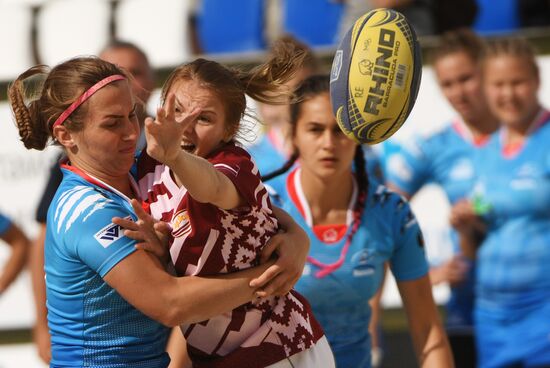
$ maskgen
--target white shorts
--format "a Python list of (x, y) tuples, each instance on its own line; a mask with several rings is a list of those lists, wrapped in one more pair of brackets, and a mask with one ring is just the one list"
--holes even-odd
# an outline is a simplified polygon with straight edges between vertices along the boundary
[(318, 340), (316, 344), (310, 348), (283, 360), (266, 367), (268, 368), (335, 368), (335, 363), (333, 355), (325, 335), (322, 338)]

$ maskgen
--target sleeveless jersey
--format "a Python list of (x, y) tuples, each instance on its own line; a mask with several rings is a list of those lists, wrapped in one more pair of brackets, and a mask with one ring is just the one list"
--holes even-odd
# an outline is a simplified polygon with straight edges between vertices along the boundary
[[(192, 198), (184, 187), (179, 187), (173, 179), (169, 168), (143, 154), (138, 163), (140, 191), (147, 200), (152, 216), (171, 223), (174, 239), (169, 250), (178, 275), (211, 275), (233, 272), (257, 265), (262, 248), (277, 230), (278, 224), (272, 212), (270, 200), (266, 190), (260, 180), (257, 167), (245, 150), (230, 144), (211, 154), (207, 159), (217, 169), (232, 181), (246, 203), (244, 207), (226, 211), (211, 204), (198, 202)], [(312, 346), (323, 334), (320, 327), (313, 317), (307, 300), (292, 290), (286, 297), (271, 297), (248, 303), (233, 310), (200, 323), (182, 326), (194, 366), (223, 367), (262, 367), (282, 360)]]
[(152, 368), (168, 366), (169, 358), (165, 351), (168, 329), (146, 316), (127, 302), (112, 288), (102, 278), (120, 261), (135, 251), (135, 241), (124, 236), (121, 227), (112, 223), (112, 216), (136, 219), (127, 197), (113, 188), (65, 164), (62, 168), (64, 178), (49, 207), (45, 248), (45, 265), (48, 320), (51, 336), (52, 367), (95, 367), (118, 368), (129, 367)]
[[(384, 262), (389, 261), (393, 273), (398, 281), (413, 280), (426, 275), (428, 270), (421, 232), (408, 204), (401, 196), (390, 192), (382, 186), (370, 183), (366, 203), (358, 230), (354, 235), (342, 266), (321, 279), (314, 275), (320, 269), (310, 263), (306, 264), (303, 275), (296, 285), (296, 289), (308, 299), (316, 316), (324, 330), (335, 355), (337, 367), (370, 367), (370, 352), (371, 344), (368, 328), (371, 312), (368, 302), (380, 287), (383, 276)], [(340, 239), (328, 236), (322, 241), (312, 229), (311, 213), (300, 182), (300, 169), (296, 169), (287, 175), (279, 177), (269, 182), (272, 192), (273, 203), (283, 208), (305, 229), (311, 240), (310, 256), (325, 264), (334, 262), (339, 258), (351, 227), (347, 226), (346, 235)], [(351, 225), (351, 214), (355, 201), (355, 194), (351, 201), (348, 212), (348, 225)]]

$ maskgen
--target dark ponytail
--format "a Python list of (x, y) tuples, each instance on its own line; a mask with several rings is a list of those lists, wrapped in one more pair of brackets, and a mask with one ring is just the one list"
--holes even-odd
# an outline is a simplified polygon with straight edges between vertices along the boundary
[(358, 186), (358, 196), (353, 211), (353, 218), (352, 229), (349, 235), (349, 240), (351, 240), (361, 224), (361, 218), (365, 209), (369, 183), (366, 168), (366, 162), (363, 149), (361, 145), (357, 145), (354, 158), (354, 162), (357, 186)]
[(261, 177), (262, 181), (268, 181), (272, 179), (285, 173), (293, 167), (299, 156), (298, 152), (294, 152), (287, 161), (282, 167), (266, 175), (262, 176)]

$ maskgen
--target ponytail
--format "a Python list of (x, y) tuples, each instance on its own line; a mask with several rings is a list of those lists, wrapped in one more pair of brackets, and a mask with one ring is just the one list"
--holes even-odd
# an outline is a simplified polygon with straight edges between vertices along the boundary
[(352, 230), (349, 234), (349, 240), (351, 241), (361, 222), (361, 219), (366, 206), (366, 202), (368, 191), (369, 183), (366, 168), (366, 162), (363, 149), (361, 145), (357, 145), (354, 158), (354, 163), (356, 176), (356, 180), (358, 188), (358, 195), (353, 212), (353, 224)]
[(261, 180), (265, 182), (270, 180), (285, 173), (293, 167), (299, 156), (298, 152), (294, 152), (284, 165), (280, 168), (268, 174), (261, 177)]
[(267, 62), (260, 65), (245, 73), (240, 72), (237, 75), (244, 88), (244, 92), (252, 98), (257, 101), (269, 104), (287, 104), (292, 96), (292, 92), (285, 87), (286, 83), (291, 80), (302, 66), (307, 55), (305, 50), (292, 43), (281, 41), (275, 43), (272, 49), (270, 57)]
[(39, 65), (31, 68), (22, 74), (12, 83), (8, 86), (8, 97), (15, 122), (19, 132), (20, 138), (26, 148), (31, 149), (43, 150), (49, 138), (49, 134), (46, 122), (42, 119), (40, 97), (42, 93), (44, 82), (48, 75), (47, 67), (43, 65)]

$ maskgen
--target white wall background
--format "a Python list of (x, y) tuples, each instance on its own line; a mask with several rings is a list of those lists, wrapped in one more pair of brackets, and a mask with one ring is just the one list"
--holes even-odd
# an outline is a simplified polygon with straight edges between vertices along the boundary
[[(56, 149), (48, 148), (45, 152), (27, 151), (19, 141), (18, 133), (11, 119), (11, 113), (5, 101), (0, 106), (0, 193), (4, 193), (0, 205), (0, 210), (10, 216), (32, 237), (36, 236), (37, 227), (34, 220), (36, 205), (42, 193), (49, 167), (56, 155)], [(413, 200), (412, 206), (425, 233), (427, 250), (430, 260), (440, 261), (449, 256), (450, 252), (446, 236), (446, 224), (449, 208), (445, 198), (437, 187), (430, 186), (423, 189)], [(454, 113), (448, 104), (439, 93), (431, 68), (425, 67), (419, 95), (414, 109), (409, 119), (393, 139), (400, 141), (406, 140), (414, 133), (433, 130), (453, 117)], [(24, 328), (32, 326), (34, 318), (30, 280), (25, 272), (17, 281), (15, 285), (0, 297), (0, 329)], [(539, 59), (541, 69), (542, 85), (540, 96), (543, 103), (550, 107), (550, 57), (543, 57)], [(383, 305), (388, 306), (400, 306), (400, 299), (395, 286), (390, 276), (383, 298)], [(449, 294), (445, 285), (434, 289), (437, 302), (443, 303)], [(0, 243), (0, 266), (5, 262), (9, 248)], [(157, 102), (153, 101), (150, 106), (156, 106)]]

